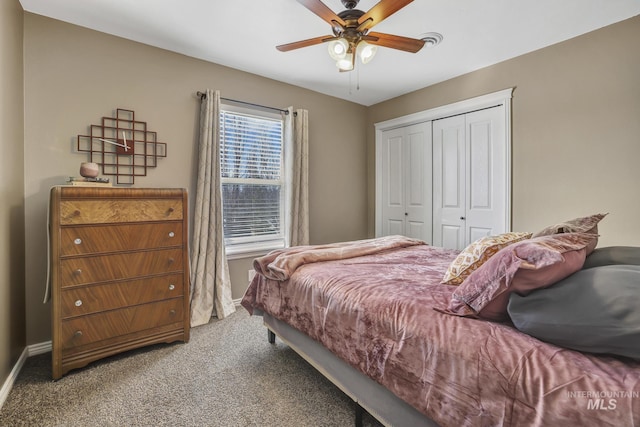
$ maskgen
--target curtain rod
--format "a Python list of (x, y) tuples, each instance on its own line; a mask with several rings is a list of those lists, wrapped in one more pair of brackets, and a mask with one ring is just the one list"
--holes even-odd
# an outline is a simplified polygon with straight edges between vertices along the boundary
[[(247, 105), (260, 108), (268, 109), (278, 111), (286, 115), (290, 114), (288, 110), (281, 109), (279, 108), (261, 105), (244, 101), (236, 100), (228, 98), (221, 97), (220, 99), (225, 101)], [(200, 92), (202, 91), (197, 91), (196, 94), (201, 100), (206, 99), (206, 93)], [(294, 112), (294, 116), (296, 115)]]

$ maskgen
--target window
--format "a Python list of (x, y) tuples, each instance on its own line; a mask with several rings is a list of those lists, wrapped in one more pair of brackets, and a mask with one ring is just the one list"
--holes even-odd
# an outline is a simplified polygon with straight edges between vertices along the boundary
[(284, 247), (284, 210), (283, 141), (283, 120), (280, 116), (258, 111), (239, 109), (225, 105), (221, 107), (220, 122), (220, 157), (221, 167), (224, 235), (228, 255), (247, 253)]

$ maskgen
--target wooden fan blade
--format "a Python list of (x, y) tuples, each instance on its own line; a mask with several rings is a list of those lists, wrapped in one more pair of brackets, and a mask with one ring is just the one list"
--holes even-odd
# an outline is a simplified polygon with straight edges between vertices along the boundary
[(358, 31), (363, 31), (368, 29), (377, 24), (413, 1), (414, 0), (382, 0), (374, 6), (367, 12), (358, 19)]
[(362, 39), (371, 44), (415, 53), (419, 51), (424, 46), (425, 42), (424, 40), (417, 39), (382, 33), (374, 32), (370, 32)]
[(346, 22), (336, 14), (321, 1), (319, 0), (296, 0), (301, 4), (325, 21), (331, 25), (332, 27), (338, 25), (344, 28), (346, 26)]
[(332, 36), (322, 36), (318, 37), (290, 43), (277, 46), (275, 48), (282, 52), (285, 52), (296, 49), (310, 46), (333, 40), (338, 37)]

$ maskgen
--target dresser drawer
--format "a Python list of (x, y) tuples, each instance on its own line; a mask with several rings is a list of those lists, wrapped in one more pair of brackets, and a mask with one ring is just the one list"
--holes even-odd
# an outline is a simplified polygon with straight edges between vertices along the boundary
[(71, 258), (61, 259), (60, 263), (61, 287), (126, 279), (133, 279), (148, 276), (183, 271), (183, 248), (160, 250)]
[(128, 334), (171, 324), (183, 322), (183, 312), (184, 302), (182, 297), (176, 299), (140, 305), (69, 319), (62, 321), (62, 333), (61, 340), (63, 349), (68, 349)]
[(161, 248), (182, 245), (182, 222), (165, 222), (159, 223), (126, 224), (109, 226), (102, 225), (62, 227), (60, 231), (60, 256), (68, 256), (129, 250)]
[(143, 199), (139, 200), (127, 199), (102, 200), (98, 199), (92, 200), (73, 199), (59, 201), (59, 220), (61, 225), (110, 223), (138, 222), (149, 221), (181, 220), (183, 216), (182, 199)]
[(134, 280), (81, 287), (64, 288), (61, 293), (61, 316), (66, 318), (135, 305), (183, 296), (184, 292), (183, 276), (179, 273), (165, 276)]

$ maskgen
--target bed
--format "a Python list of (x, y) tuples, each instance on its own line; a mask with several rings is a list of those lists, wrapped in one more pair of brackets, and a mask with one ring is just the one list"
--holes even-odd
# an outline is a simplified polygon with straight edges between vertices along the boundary
[[(586, 333), (567, 320), (564, 325), (554, 322), (551, 328), (542, 328), (529, 307), (543, 307), (543, 322), (555, 315), (544, 293), (584, 285), (584, 274), (613, 277), (608, 269), (620, 267), (612, 256), (584, 271), (589, 256), (596, 255), (592, 223), (587, 233), (566, 228), (538, 236), (514, 232), (514, 241), (494, 245), (470, 257), (472, 262), (485, 257), (453, 285), (442, 283), (451, 270), (466, 252), (455, 251), (396, 236), (330, 245), (299, 247), (276, 251), (255, 260), (256, 273), (241, 303), (252, 315), (262, 315), (272, 340), (275, 333), (345, 392), (361, 407), (387, 426), (538, 426), (557, 425), (640, 426), (640, 350), (636, 357), (637, 344), (620, 351), (607, 335), (581, 351), (570, 348), (572, 343), (553, 344), (543, 332), (547, 329), (556, 334), (565, 327), (568, 336)], [(639, 265), (625, 265), (627, 281), (638, 283)], [(633, 342), (640, 325), (626, 329), (627, 336), (614, 339)], [(625, 304), (636, 305), (632, 282)], [(531, 336), (537, 326), (547, 341)], [(479, 291), (478, 280), (493, 283)], [(632, 309), (627, 309), (633, 323), (637, 318)], [(566, 305), (560, 304), (560, 313), (567, 313)], [(621, 324), (618, 312), (612, 318)]]

